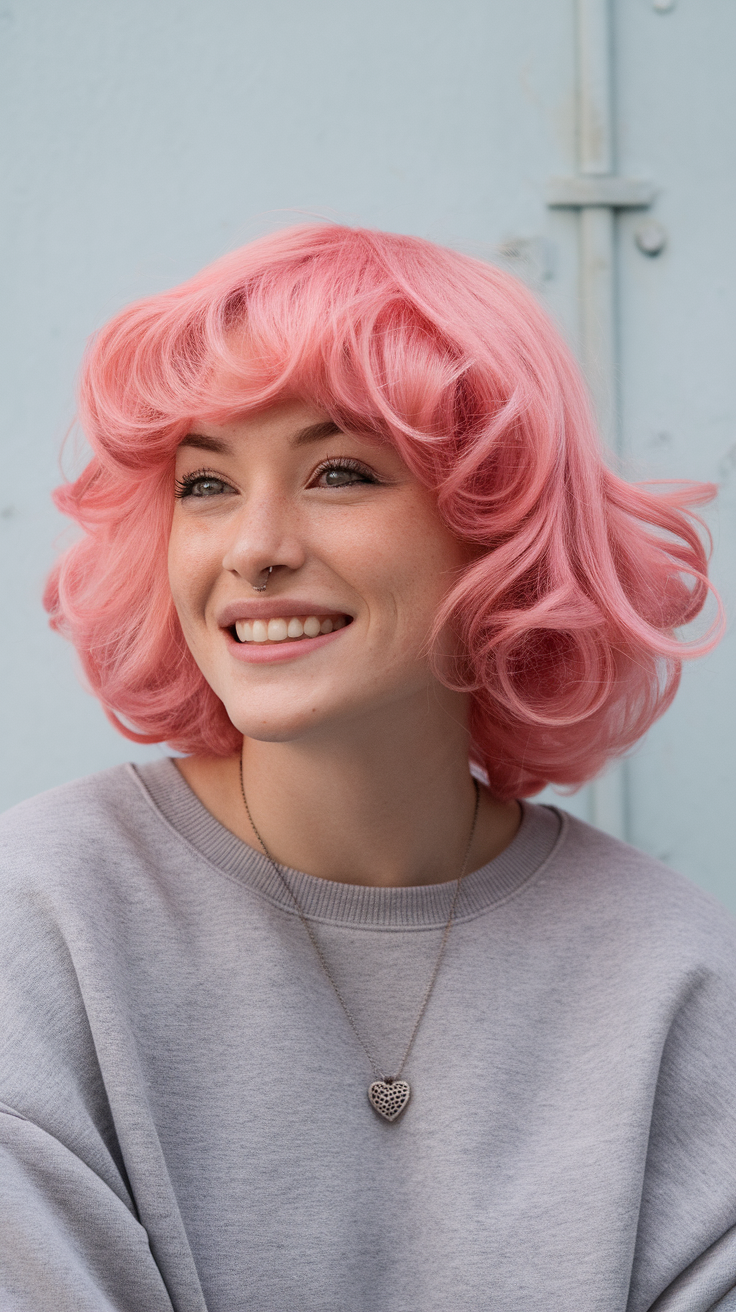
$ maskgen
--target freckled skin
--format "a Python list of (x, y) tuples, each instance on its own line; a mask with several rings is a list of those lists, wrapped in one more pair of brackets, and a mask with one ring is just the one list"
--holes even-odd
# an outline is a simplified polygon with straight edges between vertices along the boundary
[[(326, 418), (301, 403), (288, 403), (224, 426), (197, 424), (196, 433), (227, 448), (216, 452), (183, 445), (177, 453), (176, 475), (181, 496), (175, 504), (169, 547), (169, 579), (184, 635), (198, 665), (244, 737), (243, 767), (250, 804), (273, 853), (286, 864), (325, 877), (369, 884), (435, 883), (456, 877), (475, 805), (468, 769), (468, 697), (447, 689), (430, 670), (425, 644), (440, 602), (471, 555), (439, 519), (433, 494), (418, 481), (391, 446), (341, 432), (295, 446), (295, 436)], [(270, 565), (267, 598), (310, 602), (300, 613), (338, 612), (352, 619), (329, 643), (283, 663), (246, 663), (237, 659), (217, 617), (227, 602), (256, 597), (253, 587)], [(199, 798), (232, 832), (257, 845), (244, 813), (238, 780), (239, 759), (190, 758), (179, 767)], [(520, 820), (516, 803), (499, 803), (484, 791), (470, 864), (490, 859), (509, 842)]]
[[(234, 452), (226, 457), (182, 447), (176, 461), (178, 478), (203, 467), (229, 481), (235, 492), (205, 499), (185, 498), (176, 503), (169, 554), (172, 592), (188, 644), (205, 675), (224, 702), (234, 723), (248, 736), (268, 725), (270, 736), (283, 740), (299, 734), (306, 715), (319, 717), (321, 723), (353, 713), (382, 698), (390, 700), (427, 688), (432, 682), (422, 648), (439, 602), (466, 558), (466, 550), (438, 519), (433, 496), (414, 478), (391, 447), (341, 435), (295, 451), (288, 444), (293, 432), (319, 417), (303, 406), (287, 406), (224, 428), (200, 425), (208, 434), (226, 436)], [(225, 600), (254, 595), (251, 586), (263, 568), (275, 565), (268, 583), (267, 597), (309, 596), (354, 617), (339, 643), (289, 667), (237, 666), (228, 655), (214, 615)], [(310, 476), (326, 456), (346, 455), (364, 462), (381, 482), (358, 482), (342, 488), (309, 487)]]

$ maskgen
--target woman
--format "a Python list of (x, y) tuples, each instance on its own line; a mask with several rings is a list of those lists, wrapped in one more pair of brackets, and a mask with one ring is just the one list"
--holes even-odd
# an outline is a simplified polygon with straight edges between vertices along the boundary
[(283, 232), (233, 254), (182, 287), (124, 310), (95, 340), (81, 379), (81, 415), (94, 457), (57, 501), (86, 531), (54, 570), (45, 599), (54, 625), (76, 643), (89, 682), (114, 724), (135, 741), (167, 742), (184, 756), (105, 772), (19, 806), (4, 819), (8, 1011), (3, 1063), (5, 1306), (22, 1309), (208, 1312), (480, 1308), (503, 1312), (736, 1308), (736, 1081), (734, 928), (715, 904), (654, 861), (553, 809), (522, 802), (549, 782), (577, 786), (634, 743), (673, 698), (684, 654), (674, 631), (698, 614), (706, 597), (705, 556), (687, 504), (708, 498), (711, 488), (630, 488), (603, 467), (578, 375), (556, 333), (527, 291), (498, 270), (415, 239), (320, 225)]

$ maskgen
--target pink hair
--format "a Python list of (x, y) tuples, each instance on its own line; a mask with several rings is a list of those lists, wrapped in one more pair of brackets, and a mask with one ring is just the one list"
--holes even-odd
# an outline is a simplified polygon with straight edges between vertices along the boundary
[(559, 335), (527, 289), (497, 268), (412, 237), (324, 225), (293, 228), (255, 242), (217, 262), (182, 286), (127, 307), (102, 330), (89, 348), (81, 379), (79, 413), (94, 454), (80, 477), (56, 491), (56, 504), (87, 532), (56, 564), (44, 594), (52, 625), (76, 643), (90, 685), (118, 730), (138, 742), (166, 741), (183, 752), (224, 755), (238, 751), (241, 738), (186, 647), (168, 587), (166, 553), (173, 502), (172, 465), (175, 449), (195, 418), (221, 422), (290, 397), (312, 402), (347, 430), (379, 433), (392, 442), (416, 475), (437, 493), (438, 512), (457, 535), (477, 548), (477, 556), (447, 597), (435, 622), (431, 651), (447, 623), (459, 634), (462, 655), (444, 682), (472, 694), (472, 752), (499, 798), (534, 794), (548, 782), (576, 786), (598, 773), (609, 758), (625, 752), (672, 702), (684, 657), (702, 654), (716, 637), (682, 645), (674, 631), (698, 615), (707, 595), (706, 554), (688, 504), (704, 503), (716, 492), (712, 485), (668, 485), (657, 492), (627, 484), (604, 466), (579, 372)]

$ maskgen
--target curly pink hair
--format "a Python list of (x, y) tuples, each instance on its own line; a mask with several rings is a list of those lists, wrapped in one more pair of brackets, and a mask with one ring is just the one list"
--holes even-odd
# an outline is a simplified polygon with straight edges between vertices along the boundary
[(91, 343), (80, 380), (80, 416), (94, 456), (79, 478), (56, 491), (55, 503), (86, 531), (53, 568), (44, 597), (53, 625), (75, 643), (90, 685), (118, 730), (138, 742), (165, 742), (186, 753), (232, 754), (242, 740), (187, 648), (171, 598), (165, 561), (173, 502), (172, 465), (176, 446), (196, 418), (220, 422), (291, 397), (311, 402), (347, 430), (382, 434), (437, 497), (438, 513), (459, 537), (477, 547), (477, 556), (445, 600), (430, 639), (430, 652), (447, 623), (459, 634), (462, 655), (445, 682), (472, 695), (472, 752), (499, 798), (534, 794), (549, 782), (577, 786), (631, 746), (669, 705), (677, 688), (683, 658), (707, 651), (717, 636), (683, 645), (674, 631), (700, 613), (709, 586), (697, 519), (686, 507), (712, 498), (714, 486), (671, 484), (657, 491), (624, 482), (605, 467), (579, 372), (560, 336), (527, 289), (499, 269), (416, 238), (321, 224), (283, 230), (223, 258), (178, 288), (134, 304), (115, 317)]

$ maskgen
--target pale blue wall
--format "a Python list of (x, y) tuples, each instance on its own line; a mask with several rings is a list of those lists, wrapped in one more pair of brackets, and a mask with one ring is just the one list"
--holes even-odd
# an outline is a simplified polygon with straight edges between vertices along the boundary
[[(117, 736), (79, 685), (66, 644), (47, 631), (39, 600), (42, 580), (65, 525), (49, 506), (60, 443), (73, 415), (73, 379), (86, 337), (126, 300), (179, 281), (213, 258), (299, 211), (424, 235), (493, 259), (508, 239), (533, 239), (519, 270), (536, 285), (575, 341), (575, 215), (545, 210), (545, 178), (575, 168), (573, 0), (408, 0), (210, 1), (136, 0), (25, 0), (0, 12), (4, 205), (3, 238), (3, 481), (0, 493), (4, 635), (2, 646), (2, 806), (82, 773), (158, 750), (137, 748)], [(621, 156), (626, 170), (652, 176), (662, 189), (656, 211), (670, 232), (670, 245), (653, 261), (633, 245), (634, 215), (620, 221), (623, 431), (634, 471), (723, 479), (724, 490), (716, 519), (718, 580), (733, 604), (736, 572), (736, 446), (733, 365), (735, 287), (733, 149), (736, 9), (731, 0), (680, 0), (671, 13), (656, 13), (650, 0), (619, 0), (615, 25)], [(632, 837), (736, 906), (734, 808), (736, 717), (733, 641), (688, 674), (680, 701), (640, 750), (630, 771)]]

